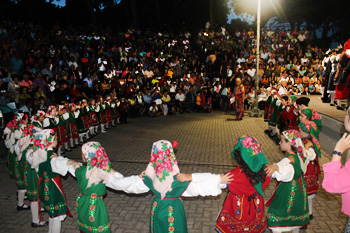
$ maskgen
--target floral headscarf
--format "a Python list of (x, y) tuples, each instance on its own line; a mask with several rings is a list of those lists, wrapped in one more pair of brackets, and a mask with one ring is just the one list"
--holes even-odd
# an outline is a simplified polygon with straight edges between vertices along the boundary
[(321, 158), (321, 154), (319, 138), (319, 130), (315, 122), (311, 121), (306, 121), (304, 122), (299, 124), (300, 129), (304, 132), (309, 134), (311, 136), (311, 140), (314, 146), (314, 149), (317, 155)]
[(314, 122), (315, 122), (315, 123), (319, 129), (322, 129), (322, 123), (320, 115), (316, 111), (312, 109), (306, 108), (307, 109), (303, 109), (301, 112), (306, 115), (308, 119)]
[[(21, 121), (17, 120), (17, 116), (15, 116), (14, 119), (9, 122), (4, 130), (4, 136), (6, 136), (5, 141), (5, 143), (6, 147), (10, 149), (11, 153), (13, 153), (13, 147), (16, 141), (17, 135), (20, 134), (21, 126)], [(15, 136), (16, 133), (16, 138)]]
[(289, 97), (294, 103), (296, 101), (297, 97), (294, 95), (289, 96)]
[(31, 167), (36, 170), (38, 170), (39, 165), (44, 162), (47, 161), (47, 153), (50, 149), (49, 147), (53, 144), (55, 137), (55, 133), (53, 129), (46, 129), (44, 130), (36, 133), (31, 142), (33, 145), (33, 162)]
[(50, 118), (54, 118), (56, 116), (52, 116), (51, 113), (52, 110), (56, 109), (56, 106), (52, 105), (50, 106), (49, 106), (47, 110), (46, 117)]
[(87, 164), (86, 179), (88, 179), (88, 183), (87, 188), (88, 188), (93, 184), (97, 184), (101, 182), (101, 179), (99, 179), (97, 173), (99, 168), (100, 169), (107, 172), (110, 172), (111, 168), (110, 160), (109, 159), (104, 148), (103, 148), (99, 142), (91, 141), (92, 142), (85, 143), (82, 147), (82, 152), (84, 156), (87, 161)]
[[(161, 200), (165, 197), (166, 193), (172, 190), (171, 186), (174, 180), (174, 176), (180, 172), (175, 155), (173, 149), (173, 145), (168, 141), (164, 140), (160, 140), (153, 143), (150, 162), (147, 167), (145, 173), (153, 182), (153, 188), (161, 194)], [(178, 143), (174, 142), (174, 146), (176, 144)]]
[[(256, 138), (244, 135), (237, 139), (235, 146), (231, 154), (234, 160), (235, 159), (236, 160), (234, 153), (235, 150), (239, 149), (242, 157), (245, 162), (252, 171), (256, 173), (257, 172), (266, 164), (268, 163), (268, 162), (262, 151), (261, 147), (262, 147), (260, 143)], [(254, 187), (258, 193), (262, 196), (263, 196), (262, 184), (260, 181), (258, 184), (254, 185)]]
[(304, 145), (300, 137), (300, 135), (298, 131), (296, 130), (289, 130), (282, 132), (282, 134), (288, 142), (291, 142), (292, 146), (293, 147), (297, 149), (297, 154), (299, 158), (302, 171), (303, 171), (304, 174), (306, 171), (307, 166), (306, 161), (306, 157), (304, 156), (306, 152), (305, 151)]
[(18, 156), (19, 160), (20, 160), (22, 156), (22, 152), (28, 148), (28, 145), (29, 147), (31, 143), (33, 138), (35, 137), (36, 130), (34, 126), (34, 125), (29, 124), (21, 128), (22, 133), (21, 138), (19, 141), (20, 152), (21, 152)]

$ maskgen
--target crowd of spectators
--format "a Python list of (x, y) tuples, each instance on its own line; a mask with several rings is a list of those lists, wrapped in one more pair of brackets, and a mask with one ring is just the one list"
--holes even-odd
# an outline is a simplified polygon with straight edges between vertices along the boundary
[(1, 92), (0, 105), (23, 110), (32, 114), (39, 109), (45, 110), (49, 104), (61, 104), (99, 97), (125, 98), (128, 102), (128, 111), (131, 116), (144, 115), (156, 116), (189, 112), (209, 112), (213, 109), (220, 109), (224, 111), (235, 108), (234, 99), (236, 82), (239, 78), (245, 89), (244, 101), (246, 110), (254, 103), (255, 91), (255, 73), (259, 74), (259, 100), (264, 100), (267, 96), (266, 91), (268, 87), (278, 89), (282, 79), (286, 81), (288, 92), (296, 94), (321, 94), (321, 86), (323, 69), (321, 62), (324, 55), (321, 49), (314, 46), (311, 34), (305, 29), (301, 31), (288, 31), (284, 29), (262, 30), (260, 68), (256, 72), (256, 35), (252, 29), (229, 33), (225, 28), (214, 29), (206, 28), (193, 36), (189, 32), (179, 33), (142, 31), (130, 29), (122, 33), (106, 29), (93, 32), (77, 30), (73, 28), (65, 28), (55, 25), (49, 29), (44, 29), (39, 25), (23, 22), (3, 21), (0, 25), (0, 40), (2, 45), (0, 49), (0, 85)]

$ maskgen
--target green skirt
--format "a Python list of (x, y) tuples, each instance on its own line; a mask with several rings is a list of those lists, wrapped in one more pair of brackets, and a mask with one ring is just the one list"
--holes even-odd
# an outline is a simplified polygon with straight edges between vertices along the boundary
[(31, 201), (37, 201), (37, 196), (38, 180), (38, 176), (35, 170), (31, 168), (31, 167), (27, 162), (24, 167), (23, 172), (24, 183), (26, 187), (28, 199)]
[(9, 175), (11, 179), (14, 179), (15, 177), (15, 166), (16, 156), (15, 152), (11, 152), (10, 150), (8, 151), (7, 162), (9, 171)]
[[(18, 190), (22, 189), (26, 189), (26, 187), (23, 181), (24, 181), (23, 176), (23, 169), (26, 163), (25, 156), (26, 155), (22, 156), (22, 157), (20, 161), (18, 159), (16, 155), (15, 158), (15, 167), (14, 165), (15, 171), (15, 180), (17, 187)], [(25, 153), (25, 152), (26, 151), (22, 152)]]

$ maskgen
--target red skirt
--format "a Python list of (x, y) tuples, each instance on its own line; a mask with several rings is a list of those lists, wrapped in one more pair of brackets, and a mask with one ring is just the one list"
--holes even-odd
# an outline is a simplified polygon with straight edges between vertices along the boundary
[(58, 126), (59, 136), (59, 140), (58, 140), (61, 144), (62, 145), (63, 143), (67, 143), (68, 142), (68, 138), (66, 126), (64, 125), (60, 125), (62, 126)]
[(308, 164), (306, 173), (303, 175), (306, 183), (307, 189), (307, 194), (310, 195), (315, 194), (318, 192), (319, 186), (319, 181), (320, 171), (320, 166), (318, 161), (318, 157), (316, 155), (316, 159)]
[(79, 134), (78, 130), (77, 125), (76, 123), (71, 123), (69, 124), (70, 126), (71, 134), (71, 138), (74, 139), (75, 139), (79, 138)]
[(346, 85), (336, 85), (335, 88), (336, 89), (335, 92), (335, 99), (337, 99), (344, 100), (349, 98), (349, 90), (350, 90), (348, 86)]
[(104, 113), (100, 113), (101, 118), (102, 122), (102, 124), (106, 124), (107, 122), (106, 114)]
[(93, 126), (96, 126), (100, 123), (98, 121), (96, 112), (92, 111), (91, 110), (90, 115), (91, 122)]
[(111, 109), (106, 109), (105, 113), (106, 112), (107, 123), (108, 122), (110, 122), (114, 120), (112, 114)]
[(270, 105), (272, 104), (265, 104), (264, 113), (264, 121), (269, 121), (270, 118), (269, 117), (270, 114), (269, 113)]
[(89, 129), (89, 123), (90, 119), (89, 121), (89, 116), (90, 115), (86, 114), (81, 117), (84, 125), (84, 129), (87, 130)]

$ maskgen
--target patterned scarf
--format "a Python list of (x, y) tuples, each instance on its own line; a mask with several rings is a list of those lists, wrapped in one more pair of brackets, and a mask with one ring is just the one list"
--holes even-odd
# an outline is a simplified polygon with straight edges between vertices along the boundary
[[(262, 151), (260, 142), (255, 138), (253, 137), (243, 135), (237, 139), (235, 146), (231, 154), (234, 160), (235, 159), (236, 160), (234, 153), (235, 150), (240, 150), (242, 158), (251, 170), (256, 173), (257, 172), (268, 163), (268, 162)], [(262, 184), (260, 181), (258, 184), (254, 185), (254, 187), (258, 193), (262, 196), (263, 196)]]
[(288, 142), (291, 142), (292, 146), (293, 147), (297, 149), (297, 154), (299, 158), (300, 162), (300, 165), (303, 172), (304, 174), (306, 171), (307, 166), (306, 162), (306, 158), (304, 155), (306, 154), (305, 150), (304, 145), (300, 137), (300, 135), (298, 131), (294, 130), (289, 130), (282, 132), (282, 134)]
[(111, 166), (110, 161), (107, 155), (105, 150), (101, 145), (99, 142), (91, 141), (92, 142), (85, 143), (82, 147), (82, 152), (84, 157), (87, 161), (87, 164), (86, 179), (88, 179), (88, 183), (87, 188), (91, 187), (92, 183), (96, 185), (102, 181), (98, 176), (98, 170), (100, 169), (104, 171), (109, 172), (111, 171)]
[(38, 171), (39, 165), (44, 162), (47, 161), (47, 152), (52, 149), (49, 147), (52, 145), (54, 141), (56, 136), (54, 130), (50, 129), (46, 129), (44, 130), (36, 133), (34, 137), (32, 138), (31, 142), (33, 145), (33, 162), (31, 167), (37, 171)]
[(161, 194), (161, 200), (167, 195), (165, 194), (173, 189), (171, 187), (174, 180), (174, 176), (180, 173), (176, 158), (173, 149), (173, 145), (176, 146), (177, 144), (175, 141), (172, 146), (171, 142), (164, 140), (160, 140), (153, 143), (150, 162), (147, 167), (145, 173), (153, 182), (153, 188)]
[(320, 115), (314, 110), (312, 109), (306, 108), (308, 109), (303, 109), (301, 112), (307, 116), (308, 120), (313, 121), (321, 131), (322, 127), (322, 123)]
[(304, 132), (309, 134), (310, 135), (312, 140), (310, 141), (312, 142), (316, 153), (319, 158), (321, 158), (321, 152), (319, 138), (319, 130), (315, 122), (311, 121), (306, 121), (304, 122), (299, 124), (300, 129)]

